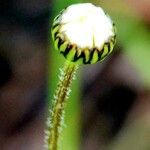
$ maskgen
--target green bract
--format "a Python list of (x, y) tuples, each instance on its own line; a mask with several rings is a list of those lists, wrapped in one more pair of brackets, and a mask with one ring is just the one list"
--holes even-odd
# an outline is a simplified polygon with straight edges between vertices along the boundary
[(104, 12), (102, 8), (96, 6), (90, 3), (83, 3), (81, 4), (75, 4), (68, 7), (62, 11), (60, 13), (54, 20), (52, 27), (52, 36), (54, 43), (56, 49), (69, 61), (74, 62), (78, 64), (92, 64), (102, 60), (109, 54), (111, 53), (115, 44), (116, 40), (116, 32), (114, 23), (112, 21), (108, 15)]

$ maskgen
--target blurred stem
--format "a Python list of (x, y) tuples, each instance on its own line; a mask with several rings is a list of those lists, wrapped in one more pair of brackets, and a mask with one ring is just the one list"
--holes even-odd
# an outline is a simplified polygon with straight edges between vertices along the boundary
[(60, 70), (59, 82), (58, 83), (56, 91), (54, 97), (54, 99), (51, 111), (50, 112), (50, 116), (48, 116), (47, 125), (48, 125), (48, 129), (47, 129), (45, 138), (46, 140), (46, 146), (48, 150), (58, 150), (59, 137), (60, 137), (61, 132), (63, 124), (64, 114), (64, 112), (65, 104), (71, 90), (70, 88), (72, 80), (74, 79), (76, 69), (78, 68), (77, 65), (74, 64), (69, 62), (66, 62), (64, 66), (63, 70)]

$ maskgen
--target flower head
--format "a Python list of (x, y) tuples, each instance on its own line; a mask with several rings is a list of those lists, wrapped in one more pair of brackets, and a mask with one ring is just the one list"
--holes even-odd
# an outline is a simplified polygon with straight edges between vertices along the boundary
[(108, 54), (112, 52), (116, 39), (115, 26), (114, 24), (108, 15), (104, 12), (102, 8), (96, 6), (90, 3), (82, 3), (80, 4), (75, 4), (68, 7), (61, 12), (54, 20), (54, 22), (52, 28), (52, 35), (55, 45), (55, 46), (66, 59), (70, 61), (75, 62), (79, 64), (88, 64), (95, 63), (105, 58)]

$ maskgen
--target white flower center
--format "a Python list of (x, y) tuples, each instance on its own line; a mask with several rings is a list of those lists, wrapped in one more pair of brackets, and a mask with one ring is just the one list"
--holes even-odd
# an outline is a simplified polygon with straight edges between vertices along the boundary
[(85, 3), (83, 4), (77, 4), (69, 6), (63, 13), (60, 19), (61, 28), (60, 29), (60, 33), (63, 33), (67, 39), (72, 44), (76, 44), (78, 47), (83, 48), (91, 48), (95, 47), (100, 49), (103, 47), (104, 43), (109, 41), (111, 37), (113, 37), (115, 33), (114, 32), (113, 25), (111, 20), (104, 12), (101, 7), (96, 7), (96, 6), (90, 3)]

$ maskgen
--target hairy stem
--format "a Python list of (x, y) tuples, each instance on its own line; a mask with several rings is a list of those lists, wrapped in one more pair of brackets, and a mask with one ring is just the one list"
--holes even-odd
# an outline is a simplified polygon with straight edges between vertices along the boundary
[(63, 69), (64, 70), (60, 70), (59, 82), (58, 83), (56, 91), (54, 96), (54, 100), (53, 103), (52, 108), (50, 111), (50, 116), (49, 116), (47, 121), (48, 129), (47, 129), (45, 138), (46, 142), (46, 146), (47, 150), (58, 150), (59, 137), (60, 137), (61, 132), (63, 124), (64, 112), (64, 110), (65, 104), (71, 90), (70, 88), (72, 80), (74, 79), (76, 68), (77, 70), (77, 66), (74, 64), (67, 62), (66, 63)]

